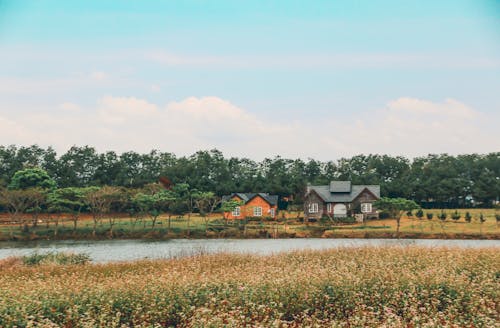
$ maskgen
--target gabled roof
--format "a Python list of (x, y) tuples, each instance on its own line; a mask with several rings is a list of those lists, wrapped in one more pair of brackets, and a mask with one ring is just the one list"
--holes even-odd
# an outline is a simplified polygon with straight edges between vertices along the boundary
[(234, 194), (222, 196), (222, 201), (226, 201), (236, 196), (243, 200), (246, 205), (250, 200), (258, 196), (262, 198), (271, 205), (273, 206), (278, 204), (278, 195), (270, 195), (267, 193), (232, 193)]
[(308, 187), (310, 191), (312, 190), (316, 192), (325, 202), (351, 202), (357, 197), (366, 189), (379, 199), (380, 197), (380, 185), (351, 185), (349, 181), (350, 191), (348, 192), (340, 192), (336, 190), (346, 190), (346, 186), (345, 181), (338, 185), (334, 185), (334, 192), (331, 191), (333, 180), (330, 185), (312, 186)]

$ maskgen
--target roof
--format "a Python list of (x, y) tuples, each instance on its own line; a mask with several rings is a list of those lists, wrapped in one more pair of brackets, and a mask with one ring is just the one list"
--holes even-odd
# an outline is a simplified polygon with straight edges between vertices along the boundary
[(344, 192), (350, 193), (351, 191), (351, 181), (331, 181), (330, 184), (330, 189), (329, 187), (330, 192), (341, 192), (346, 193)]
[[(346, 190), (346, 186), (345, 181), (340, 181), (341, 183), (337, 185), (332, 181), (329, 185), (313, 186), (309, 186), (309, 191), (313, 190), (326, 202), (351, 202), (357, 197), (366, 189), (372, 193), (378, 198), (380, 198), (380, 185), (351, 185), (349, 181), (350, 191), (348, 192), (340, 192), (337, 190)], [(334, 184), (333, 193), (331, 189), (333, 183)]]
[(269, 204), (273, 206), (278, 204), (278, 195), (270, 195), (267, 193), (232, 193), (234, 194), (222, 196), (222, 201), (226, 201), (236, 196), (243, 200), (245, 204), (257, 196), (259, 196), (269, 203)]

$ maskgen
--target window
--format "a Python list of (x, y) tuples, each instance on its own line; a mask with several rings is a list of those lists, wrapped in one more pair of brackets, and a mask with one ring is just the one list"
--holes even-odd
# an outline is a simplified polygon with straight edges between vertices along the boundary
[(333, 204), (329, 203), (327, 205), (327, 212), (330, 213), (332, 212), (332, 205)]
[(275, 210), (276, 209), (272, 208), (270, 210), (270, 215), (273, 219), (275, 216)]
[(319, 212), (319, 208), (318, 203), (310, 203), (308, 207), (308, 212), (311, 213), (317, 213)]
[(240, 216), (241, 211), (240, 208), (241, 207), (236, 207), (232, 212), (232, 216), (236, 217)]
[(372, 204), (370, 203), (362, 203), (361, 206), (361, 212), (364, 213), (371, 213), (372, 211)]
[(262, 207), (254, 207), (253, 212), (254, 216), (258, 217), (261, 216), (262, 216)]

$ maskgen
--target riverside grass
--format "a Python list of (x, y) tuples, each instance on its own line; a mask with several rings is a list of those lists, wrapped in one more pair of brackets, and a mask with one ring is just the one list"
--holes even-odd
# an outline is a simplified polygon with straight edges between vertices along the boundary
[(0, 276), (0, 327), (129, 327), (325, 327), (499, 327), (500, 259), (498, 248), (472, 249), (422, 248), (410, 246), (406, 247), (380, 247), (352, 248), (318, 251), (299, 251), (266, 256), (231, 254), (202, 255), (179, 259), (107, 264), (26, 266), (13, 261), (9, 267), (4, 267)]

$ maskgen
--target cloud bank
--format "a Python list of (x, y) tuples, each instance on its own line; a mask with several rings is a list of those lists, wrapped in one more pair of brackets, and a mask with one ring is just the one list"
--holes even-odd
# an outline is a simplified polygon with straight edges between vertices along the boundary
[(0, 109), (0, 144), (28, 145), (36, 143), (42, 146), (52, 146), (61, 153), (73, 145), (93, 145), (100, 151), (113, 150), (120, 152), (131, 150), (145, 152), (154, 148), (185, 156), (201, 149), (217, 148), (231, 156), (242, 156), (258, 159), (276, 155), (327, 160), (363, 153), (372, 153), (414, 156), (445, 152), (453, 154), (462, 153), (499, 151), (500, 141), (492, 124), (496, 119), (489, 119), (479, 112), (456, 100), (449, 99), (439, 102), (404, 97), (390, 101), (378, 110), (370, 109), (363, 114), (341, 120), (333, 117), (322, 117), (313, 122), (295, 121), (276, 121), (267, 117), (260, 117), (226, 100), (216, 97), (191, 97), (161, 106), (142, 98), (106, 96), (97, 100), (94, 106), (88, 107), (70, 102), (63, 103), (50, 110), (22, 112), (18, 114)]

